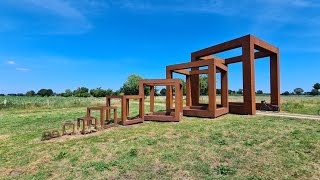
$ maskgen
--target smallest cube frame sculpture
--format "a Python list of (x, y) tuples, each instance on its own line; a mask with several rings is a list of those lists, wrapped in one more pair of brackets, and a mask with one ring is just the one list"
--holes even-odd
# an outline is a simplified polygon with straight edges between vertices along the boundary
[[(140, 96), (144, 97), (144, 87), (149, 85), (150, 89), (150, 112), (144, 115), (144, 119), (150, 121), (171, 121), (176, 122), (180, 121), (183, 115), (182, 116), (183, 106), (183, 96), (182, 83), (183, 83), (181, 79), (143, 79), (145, 80), (140, 80), (139, 85), (139, 92)], [(167, 96), (170, 98), (166, 98), (166, 111), (164, 112), (154, 112), (154, 94), (155, 86), (166, 86), (167, 88), (166, 94), (167, 93), (171, 93), (172, 95), (172, 87), (175, 87), (175, 107), (173, 110), (173, 101), (172, 96)]]
[[(144, 121), (144, 107), (143, 96), (137, 95), (124, 95), (122, 96), (106, 96), (106, 106), (111, 106), (111, 99), (120, 99), (121, 103), (121, 116), (120, 121), (122, 125), (129, 125), (139, 123), (143, 123)], [(128, 117), (129, 115), (129, 101), (135, 99), (139, 100), (139, 115), (136, 117)], [(107, 111), (107, 117), (110, 117), (110, 115)]]

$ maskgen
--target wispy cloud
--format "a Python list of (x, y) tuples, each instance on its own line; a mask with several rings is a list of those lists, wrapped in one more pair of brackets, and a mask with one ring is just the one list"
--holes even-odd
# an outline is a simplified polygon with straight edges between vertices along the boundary
[(24, 68), (16, 68), (17, 71), (24, 72), (28, 72), (32, 69)]
[(16, 63), (16, 62), (12, 60), (10, 60), (6, 62), (8, 63), (6, 64), (15, 65)]
[[(81, 0), (77, 1), (69, 0), (22, 0), (20, 1), (4, 1), (0, 2), (0, 6), (3, 5), (6, 10), (10, 11), (10, 9), (16, 9), (20, 12), (27, 15), (25, 16), (16, 16), (13, 14), (8, 18), (16, 25), (16, 29), (25, 29), (26, 32), (33, 34), (81, 34), (85, 33), (89, 31), (94, 27), (92, 22), (90, 21), (89, 12), (94, 11), (95, 7), (102, 7), (103, 2), (99, 3), (94, 0)], [(4, 27), (1, 29), (9, 29)]]

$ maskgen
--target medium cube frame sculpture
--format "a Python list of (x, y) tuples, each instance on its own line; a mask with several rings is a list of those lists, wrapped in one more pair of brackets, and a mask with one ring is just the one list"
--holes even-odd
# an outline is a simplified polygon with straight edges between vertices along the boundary
[[(176, 122), (180, 121), (182, 117), (183, 105), (183, 91), (182, 89), (183, 83), (181, 79), (145, 79), (139, 81), (139, 92), (140, 96), (144, 97), (144, 87), (149, 85), (150, 89), (150, 112), (149, 112), (144, 115), (144, 119), (146, 120), (153, 121), (167, 121)], [(171, 93), (169, 96), (166, 96), (166, 111), (164, 112), (154, 112), (154, 94), (155, 86), (166, 86), (167, 88), (166, 94)], [(173, 110), (172, 87), (175, 87), (175, 106)]]
[[(172, 79), (173, 75), (173, 72), (181, 74), (186, 75), (186, 106), (183, 111), (183, 115), (187, 116), (206, 117), (214, 118), (229, 113), (228, 100), (228, 67), (223, 64), (224, 60), (220, 58), (213, 58), (207, 60), (171, 65), (166, 67), (166, 73), (167, 79)], [(192, 104), (192, 93), (193, 89), (199, 87), (192, 84), (190, 80), (192, 75), (198, 75), (201, 74), (208, 74), (208, 90), (209, 104), (202, 104), (198, 103), (196, 104)], [(221, 72), (221, 106), (217, 106), (216, 101), (216, 73)], [(167, 87), (167, 91), (170, 91), (167, 94), (167, 98), (170, 99), (172, 95), (171, 94), (171, 89)], [(199, 70), (200, 67), (208, 67), (208, 69)], [(191, 68), (191, 71), (185, 70)]]
[[(261, 103), (256, 103), (255, 86), (255, 79), (254, 60), (256, 59), (268, 57), (270, 58), (270, 82), (271, 104), (280, 107), (280, 61), (279, 48), (276, 47), (252, 35), (248, 35), (229, 41), (213, 46), (191, 53), (191, 62), (203, 61), (206, 59), (210, 58), (215, 54), (228, 51), (234, 49), (238, 48), (242, 48), (242, 55), (225, 59), (225, 65), (242, 62), (243, 78), (243, 97), (244, 103), (229, 102), (230, 113), (241, 114), (248, 114), (252, 115), (256, 114), (256, 110), (261, 106)], [(192, 74), (190, 80), (192, 85), (191, 100), (191, 105), (199, 105), (200, 88), (199, 81), (199, 74)], [(200, 69), (197, 67), (193, 67), (191, 71), (197, 71)]]
[[(121, 103), (121, 116), (120, 120), (122, 125), (129, 125), (133, 124), (140, 123), (144, 122), (144, 105), (143, 98), (145, 97), (138, 95), (125, 95), (121, 96), (106, 96), (106, 106), (111, 106), (111, 99), (120, 99)], [(139, 101), (139, 114), (137, 118), (129, 118), (128, 120), (129, 110), (129, 100), (133, 100), (131, 99), (138, 99)], [(110, 117), (110, 114), (107, 113), (107, 117)]]

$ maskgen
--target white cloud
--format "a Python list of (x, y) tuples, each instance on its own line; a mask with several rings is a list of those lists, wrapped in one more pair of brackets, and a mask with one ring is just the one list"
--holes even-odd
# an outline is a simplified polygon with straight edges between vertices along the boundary
[(31, 70), (32, 69), (24, 68), (16, 68), (17, 71), (23, 72), (27, 72)]
[[(99, 8), (106, 8), (103, 6), (104, 2), (99, 2), (95, 0), (80, 0), (76, 1), (72, 0), (21, 0), (19, 1), (4, 1), (0, 2), (0, 6), (4, 6), (8, 10), (12, 9), (17, 10), (26, 15), (22, 17), (20, 16), (9, 16), (8, 21), (15, 25), (15, 30), (22, 29), (29, 34), (81, 34), (85, 33), (89, 31), (94, 27), (90, 20), (90, 16), (96, 13), (90, 13), (95, 11)], [(12, 31), (13, 27), (7, 27), (7, 25), (3, 27), (0, 24), (1, 31)], [(0, 16), (3, 15), (7, 17), (9, 15), (0, 13)]]
[(8, 63), (6, 64), (15, 65), (16, 63), (16, 62), (12, 60), (10, 60), (6, 62)]

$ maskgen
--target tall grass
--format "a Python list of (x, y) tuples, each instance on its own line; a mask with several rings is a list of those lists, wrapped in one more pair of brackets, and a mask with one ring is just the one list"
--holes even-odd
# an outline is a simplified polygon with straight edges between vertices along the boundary
[(95, 105), (104, 105), (105, 103), (105, 99), (103, 98), (94, 98), (92, 97), (88, 98), (66, 97), (0, 97), (0, 110), (19, 109), (24, 109), (45, 108), (55, 108), (76, 107), (81, 107)]

